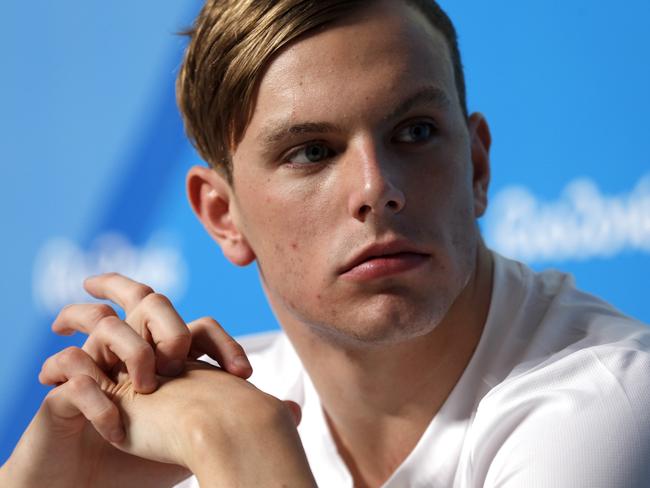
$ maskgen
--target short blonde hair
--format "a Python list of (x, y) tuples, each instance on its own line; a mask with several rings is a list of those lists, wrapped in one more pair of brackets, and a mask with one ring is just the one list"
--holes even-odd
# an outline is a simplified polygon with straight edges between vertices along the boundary
[[(371, 7), (372, 0), (207, 0), (191, 28), (185, 32), (190, 39), (177, 80), (177, 102), (183, 118), (187, 135), (203, 159), (212, 167), (221, 171), (232, 184), (232, 153), (243, 136), (252, 115), (258, 83), (268, 62), (280, 49), (307, 32), (340, 19), (358, 9)], [(455, 29), (444, 11), (432, 0), (404, 0), (424, 14), (445, 37), (449, 45), (456, 78), (456, 86), (463, 111), (467, 116), (464, 79)]]

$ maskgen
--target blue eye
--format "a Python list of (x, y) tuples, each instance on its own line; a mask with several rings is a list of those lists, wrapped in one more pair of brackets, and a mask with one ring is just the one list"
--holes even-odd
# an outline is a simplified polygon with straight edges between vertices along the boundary
[(431, 123), (425, 122), (418, 122), (405, 127), (398, 131), (398, 132), (394, 138), (394, 141), (408, 143), (415, 143), (428, 141), (432, 136), (435, 128)]
[(287, 158), (288, 163), (302, 164), (319, 163), (333, 155), (333, 151), (324, 144), (322, 143), (312, 143), (304, 146), (289, 154)]

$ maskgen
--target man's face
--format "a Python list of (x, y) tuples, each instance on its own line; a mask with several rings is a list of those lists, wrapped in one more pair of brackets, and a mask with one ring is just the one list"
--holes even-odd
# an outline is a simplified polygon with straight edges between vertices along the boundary
[[(417, 12), (399, 2), (386, 2), (295, 42), (273, 59), (261, 81), (253, 117), (233, 157), (232, 217), (256, 256), (269, 301), (281, 320), (301, 323), (336, 337), (374, 343), (384, 343), (424, 334), (436, 327), (470, 279), (474, 266), (478, 236), (475, 217), (483, 211), (477, 196), (469, 132), (457, 98), (451, 61), (444, 38)], [(359, 255), (375, 243), (368, 257)]]

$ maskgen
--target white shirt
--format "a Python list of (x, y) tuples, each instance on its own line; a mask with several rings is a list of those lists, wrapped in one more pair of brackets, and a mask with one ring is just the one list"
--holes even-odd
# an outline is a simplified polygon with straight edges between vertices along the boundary
[[(383, 486), (387, 488), (409, 487), (472, 488), (635, 488), (650, 487), (650, 328), (625, 316), (597, 298), (577, 290), (570, 276), (553, 270), (537, 274), (524, 265), (493, 253), (495, 261), (493, 294), (486, 323), (478, 345), (464, 373), (408, 457)], [(269, 333), (242, 339), (255, 371), (250, 381), (280, 399), (292, 399), (302, 406), (303, 417), (298, 429), (314, 476), (321, 488), (352, 488), (352, 479), (337, 450), (325, 420), (317, 393), (285, 334)], [(178, 487), (197, 487), (196, 480), (192, 477)]]

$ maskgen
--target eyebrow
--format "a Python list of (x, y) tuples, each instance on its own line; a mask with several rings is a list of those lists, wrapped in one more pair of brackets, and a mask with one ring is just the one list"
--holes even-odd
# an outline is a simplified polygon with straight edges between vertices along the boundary
[[(322, 134), (340, 132), (344, 131), (339, 126), (326, 122), (308, 122), (293, 124), (287, 121), (273, 124), (264, 129), (258, 138), (264, 145), (270, 146), (283, 140), (291, 135), (302, 134)], [(421, 105), (429, 104), (441, 109), (447, 109), (451, 104), (451, 100), (444, 90), (434, 86), (425, 86), (417, 91), (401, 102), (383, 119), (388, 120), (402, 117), (415, 107)]]
[(274, 124), (264, 130), (259, 137), (262, 142), (268, 145), (270, 145), (278, 142), (290, 135), (301, 134), (307, 134), (340, 132), (343, 130), (336, 125), (324, 122), (307, 122), (298, 124), (282, 123)]
[(435, 86), (431, 85), (422, 88), (411, 95), (394, 108), (392, 112), (385, 117), (386, 120), (399, 118), (405, 115), (415, 107), (427, 104), (432, 105), (440, 109), (447, 109), (451, 104), (451, 100), (444, 90)]

